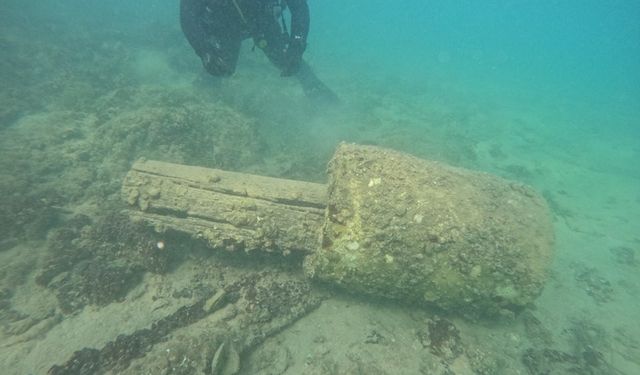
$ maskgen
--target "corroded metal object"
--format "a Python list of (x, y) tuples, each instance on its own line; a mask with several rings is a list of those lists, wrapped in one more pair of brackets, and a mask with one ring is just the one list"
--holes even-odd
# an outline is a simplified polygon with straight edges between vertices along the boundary
[(150, 223), (160, 231), (173, 229), (206, 239), (213, 247), (247, 251), (260, 250), (305, 253), (304, 269), (307, 276), (339, 285), (350, 291), (408, 301), (429, 303), (445, 309), (474, 313), (492, 314), (519, 309), (533, 301), (541, 292), (552, 257), (553, 231), (547, 204), (539, 194), (527, 186), (491, 175), (453, 167), (379, 147), (341, 144), (328, 166), (329, 184), (325, 185), (151, 161), (138, 161), (123, 182), (122, 196), (130, 204), (129, 213), (132, 218)]

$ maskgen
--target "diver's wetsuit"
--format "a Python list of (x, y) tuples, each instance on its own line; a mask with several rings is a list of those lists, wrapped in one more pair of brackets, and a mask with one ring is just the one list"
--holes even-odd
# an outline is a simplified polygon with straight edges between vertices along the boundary
[[(229, 76), (235, 71), (241, 44), (244, 39), (253, 38), (255, 45), (262, 49), (271, 62), (281, 71), (283, 76), (297, 75), (307, 96), (336, 100), (335, 96), (314, 74), (310, 68), (301, 58), (306, 46), (306, 41), (309, 28), (309, 10), (306, 0), (181, 0), (180, 12), (182, 29), (189, 42), (202, 61), (204, 67), (210, 74), (218, 76)], [(291, 31), (287, 32), (281, 13), (287, 6), (291, 14)]]

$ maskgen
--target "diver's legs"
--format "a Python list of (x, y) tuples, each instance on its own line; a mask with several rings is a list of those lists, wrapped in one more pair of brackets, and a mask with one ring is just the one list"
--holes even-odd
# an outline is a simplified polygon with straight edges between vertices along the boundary
[[(287, 44), (289, 41), (289, 35), (283, 30), (279, 21), (277, 18), (267, 16), (267, 17), (259, 19), (257, 31), (254, 36), (254, 43), (261, 48), (272, 64), (282, 71), (286, 66), (286, 59), (285, 52)], [(339, 102), (338, 96), (324, 84), (314, 73), (309, 65), (303, 60), (300, 65), (299, 71), (295, 74), (306, 96), (314, 101), (318, 100), (326, 104), (335, 104)]]
[(246, 38), (242, 21), (239, 17), (235, 8), (229, 3), (225, 1), (197, 0), (181, 0), (181, 25), (186, 37), (202, 61), (204, 67), (209, 74), (216, 76), (230, 76), (235, 70), (238, 59), (242, 40)]
[(257, 30), (255, 31), (253, 36), (255, 45), (262, 49), (265, 54), (275, 67), (280, 70), (284, 70), (286, 63), (285, 52), (289, 37), (282, 29), (279, 22), (274, 18), (270, 16), (265, 16), (257, 21)]

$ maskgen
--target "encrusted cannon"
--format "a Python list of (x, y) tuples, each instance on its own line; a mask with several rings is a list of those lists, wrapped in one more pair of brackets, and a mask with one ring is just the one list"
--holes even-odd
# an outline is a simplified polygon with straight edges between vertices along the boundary
[(303, 269), (308, 278), (334, 283), (350, 291), (412, 302), (427, 303), (445, 309), (468, 313), (494, 314), (518, 310), (530, 303), (541, 293), (552, 258), (553, 230), (547, 204), (539, 194), (528, 186), (491, 175), (453, 167), (383, 148), (342, 143), (328, 165), (329, 185), (282, 179), (146, 160), (136, 162), (123, 182), (122, 195), (129, 205), (128, 212), (132, 220), (141, 220), (154, 226), (157, 231), (176, 230), (207, 241), (212, 247), (244, 252), (261, 251), (304, 254)]

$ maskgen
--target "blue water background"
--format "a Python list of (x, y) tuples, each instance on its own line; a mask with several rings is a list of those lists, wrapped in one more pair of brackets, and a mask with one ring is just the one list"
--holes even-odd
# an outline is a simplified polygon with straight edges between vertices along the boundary
[[(636, 1), (482, 1), (431, 1), (409, 0), (399, 2), (354, 0), (346, 2), (331, 0), (321, 1), (309, 0), (312, 17), (309, 52), (344, 68), (367, 61), (368, 73), (391, 76), (420, 83), (435, 72), (465, 81), (469, 85), (479, 84), (510, 85), (522, 89), (569, 95), (600, 104), (630, 104), (640, 93), (640, 3)], [(108, 2), (69, 0), (62, 2), (7, 2), (23, 9), (23, 23), (37, 23), (43, 20), (59, 23), (62, 19), (70, 26), (112, 29), (135, 32), (147, 25), (178, 25), (178, 2), (160, 2), (148, 0), (134, 2), (118, 0)]]
[[(640, 96), (640, 2), (636, 1), (468, 1), (435, 1), (407, 0), (398, 2), (353, 0), (347, 2), (331, 0), (309, 0), (312, 17), (308, 56), (312, 56), (321, 70), (342, 69), (373, 78), (380, 77), (422, 85), (438, 80), (455, 80), (470, 89), (493, 90), (507, 100), (517, 94), (517, 100), (567, 100), (579, 106), (576, 112), (589, 109), (608, 113), (621, 111), (635, 113)], [(178, 2), (145, 0), (136, 2), (117, 0), (108, 2), (68, 0), (63, 2), (5, 2), (11, 7), (20, 8), (24, 18), (18, 21), (35, 33), (44, 31), (39, 26), (48, 22), (59, 27), (120, 30), (126, 39), (127, 33), (134, 39), (154, 24), (178, 32)], [(638, 124), (610, 122), (606, 124), (586, 122), (585, 126), (606, 127), (614, 132), (638, 132)], [(55, 28), (40, 36), (55, 38)]]
[(592, 122), (584, 121), (587, 127), (606, 127), (609, 131), (638, 134), (638, 123), (600, 123), (615, 111), (635, 112), (640, 96), (640, 3), (635, 1), (396, 1), (347, 1), (311, 1), (314, 18), (314, 27), (310, 44), (345, 65), (354, 64), (374, 76), (384, 75), (421, 85), (435, 79), (449, 79), (457, 81), (471, 89), (494, 91), (505, 100), (559, 101), (575, 105), (574, 115), (582, 117), (580, 111), (600, 111), (601, 116)]

